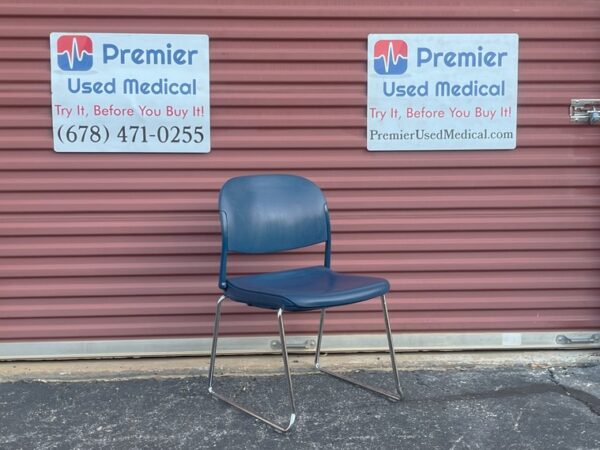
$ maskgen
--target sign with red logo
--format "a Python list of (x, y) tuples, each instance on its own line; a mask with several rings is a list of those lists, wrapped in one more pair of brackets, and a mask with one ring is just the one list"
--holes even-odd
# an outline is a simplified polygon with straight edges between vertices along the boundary
[(122, 34), (91, 33), (52, 33), (50, 37), (52, 105), (54, 148), (56, 152), (140, 152), (205, 153), (210, 151), (209, 66), (208, 36), (202, 35)]
[(514, 149), (516, 144), (517, 86), (518, 58), (518, 34), (400, 34), (396, 35), (370, 34), (368, 40), (368, 94), (367, 117), (367, 149), (372, 151), (415, 150), (473, 150)]

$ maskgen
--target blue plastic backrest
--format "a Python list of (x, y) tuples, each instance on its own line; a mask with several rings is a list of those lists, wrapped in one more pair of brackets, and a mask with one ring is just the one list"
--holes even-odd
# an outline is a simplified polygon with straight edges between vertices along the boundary
[(329, 240), (329, 220), (325, 198), (317, 185), (305, 178), (299, 176), (274, 174), (236, 177), (226, 182), (222, 187), (219, 200), (224, 244), (223, 250), (244, 253), (267, 253), (283, 251), (308, 246)]

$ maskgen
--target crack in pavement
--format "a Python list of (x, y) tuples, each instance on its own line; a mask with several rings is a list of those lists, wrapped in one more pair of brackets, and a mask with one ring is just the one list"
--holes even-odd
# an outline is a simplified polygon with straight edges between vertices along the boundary
[(560, 389), (561, 393), (578, 401), (586, 406), (591, 412), (597, 416), (600, 416), (600, 399), (593, 395), (582, 390), (566, 386), (561, 383), (556, 376), (555, 371), (551, 368), (547, 369), (551, 382), (553, 383)]
[(560, 383), (553, 372), (551, 368), (545, 369), (548, 372), (551, 383), (532, 383), (521, 386), (496, 389), (492, 391), (467, 392), (463, 393), (438, 396), (435, 398), (405, 398), (404, 403), (421, 402), (431, 402), (435, 403), (474, 400), (499, 399), (513, 397), (525, 397), (538, 394), (554, 393), (571, 398), (583, 404), (596, 416), (600, 416), (600, 399), (593, 395), (580, 389), (566, 386)]

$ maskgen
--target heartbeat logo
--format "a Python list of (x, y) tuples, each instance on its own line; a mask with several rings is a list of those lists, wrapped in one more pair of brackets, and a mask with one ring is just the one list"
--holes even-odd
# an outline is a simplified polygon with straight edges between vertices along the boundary
[(57, 39), (57, 59), (59, 68), (65, 71), (85, 71), (90, 70), (93, 64), (93, 45), (90, 37), (83, 35), (63, 35)]
[(374, 50), (374, 69), (376, 73), (384, 75), (399, 75), (405, 73), (407, 69), (408, 47), (406, 42), (402, 40), (380, 40), (375, 43)]

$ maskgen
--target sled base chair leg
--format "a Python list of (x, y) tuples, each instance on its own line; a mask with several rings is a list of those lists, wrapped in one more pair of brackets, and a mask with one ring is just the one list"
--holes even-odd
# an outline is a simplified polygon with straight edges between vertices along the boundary
[(289, 366), (283, 319), (283, 310), (279, 309), (277, 314), (282, 351), (283, 361), (289, 392), (289, 397), (292, 411), (288, 423), (283, 425), (278, 424), (272, 421), (261, 414), (238, 403), (230, 399), (215, 391), (213, 387), (216, 354), (222, 303), (228, 297), (222, 296), (218, 299), (215, 320), (211, 356), (209, 374), (209, 393), (219, 399), (261, 421), (272, 427), (279, 432), (284, 433), (288, 431), (293, 427), (296, 417), (296, 409)]
[(387, 337), (391, 362), (394, 380), (396, 389), (396, 394), (376, 387), (365, 384), (340, 374), (338, 374), (322, 367), (320, 359), (321, 347), (326, 310), (322, 308), (321, 312), (315, 359), (315, 367), (320, 371), (346, 382), (360, 387), (382, 396), (391, 401), (397, 401), (402, 400), (404, 396), (400, 384), (397, 368), (389, 319), (389, 317), (385, 295), (381, 295), (381, 300)]

